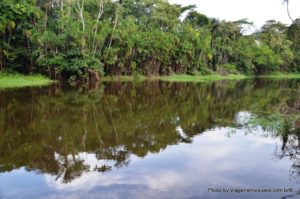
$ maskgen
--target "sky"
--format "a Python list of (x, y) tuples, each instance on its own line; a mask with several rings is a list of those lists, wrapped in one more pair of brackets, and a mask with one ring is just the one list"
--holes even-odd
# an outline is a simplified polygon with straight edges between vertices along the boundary
[[(174, 3), (184, 5), (197, 5), (197, 11), (210, 17), (219, 18), (217, 19), (224, 20), (233, 21), (245, 18), (254, 23), (257, 28), (261, 27), (267, 20), (273, 19), (288, 24), (292, 23), (288, 16), (286, 10), (286, 5), (282, 3), (282, 0), (169, 0), (170, 3)], [(300, 0), (290, 0), (290, 13), (293, 18), (300, 18)]]

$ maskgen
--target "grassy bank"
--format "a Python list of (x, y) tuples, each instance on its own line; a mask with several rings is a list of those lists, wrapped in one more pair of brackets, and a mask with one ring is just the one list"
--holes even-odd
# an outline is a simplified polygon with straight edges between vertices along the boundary
[[(183, 74), (182, 75), (160, 76), (154, 76), (150, 77), (142, 76), (116, 76), (110, 77), (106, 76), (101, 78), (101, 81), (137, 81), (154, 80), (158, 80), (172, 82), (207, 82), (211, 81), (230, 80), (239, 80), (248, 78), (252, 77), (239, 74), (223, 75), (216, 74), (210, 75), (203, 75), (195, 76)], [(11, 88), (16, 88), (32, 86), (42, 86), (47, 85), (53, 83), (53, 81), (43, 76), (38, 75), (34, 75), (26, 76), (18, 74), (6, 74), (0, 73), (0, 89)], [(257, 76), (261, 78), (286, 79), (300, 79), (300, 74), (282, 73), (274, 73), (269, 75)]]
[(173, 82), (206, 82), (210, 81), (227, 80), (238, 80), (248, 78), (247, 76), (243, 75), (228, 75), (224, 76), (215, 74), (216, 75), (211, 75), (195, 76), (183, 74), (183, 75), (160, 76), (149, 77), (143, 76), (131, 77), (133, 76), (123, 76), (109, 77), (105, 77), (100, 80), (105, 81), (136, 81), (153, 80), (157, 80)]
[[(154, 79), (153, 77), (148, 77), (140, 75), (138, 76), (107, 76), (101, 77), (101, 81), (107, 82), (108, 80), (109, 82), (112, 81), (124, 82), (129, 81), (142, 81), (147, 80)], [(154, 78), (156, 79), (157, 77)]]
[(0, 89), (11, 88), (16, 88), (32, 86), (42, 86), (47, 85), (53, 83), (53, 81), (43, 76), (37, 75), (31, 75), (27, 76), (18, 74), (6, 74), (0, 73)]
[(219, 75), (215, 74), (217, 75), (205, 75), (201, 76), (183, 75), (175, 75), (171, 76), (161, 77), (159, 78), (163, 81), (178, 82), (206, 82), (210, 81), (227, 80), (238, 80), (248, 78), (247, 76), (243, 75), (233, 75), (235, 74), (227, 75)]
[(135, 77), (131, 76), (120, 76), (108, 77), (104, 77), (100, 80), (105, 81), (136, 81), (153, 80), (157, 80), (173, 82), (207, 82), (211, 81), (228, 80), (238, 80), (257, 77), (262, 78), (283, 79), (300, 79), (300, 73), (274, 73), (270, 74), (257, 76), (248, 76), (240, 74), (221, 75), (217, 74), (207, 75), (201, 75), (197, 76), (182, 74), (178, 75), (164, 76), (152, 76), (154, 77), (139, 76)]
[(274, 73), (266, 75), (264, 75), (258, 77), (265, 78), (280, 79), (300, 79), (300, 73)]

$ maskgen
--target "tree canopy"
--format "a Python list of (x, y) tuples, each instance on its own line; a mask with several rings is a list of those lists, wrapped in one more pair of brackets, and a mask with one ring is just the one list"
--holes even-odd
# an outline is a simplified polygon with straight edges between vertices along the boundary
[(223, 21), (208, 17), (196, 11), (194, 6), (184, 6), (172, 4), (165, 0), (125, 0), (121, 1), (105, 0), (6, 0), (0, 2), (0, 71), (14, 71), (26, 73), (40, 73), (45, 74), (54, 79), (66, 79), (86, 81), (90, 79), (97, 79), (101, 76), (108, 75), (168, 75), (173, 73), (206, 74), (214, 72), (227, 73), (261, 74), (276, 71), (299, 72), (300, 59), (299, 40), (300, 30), (299, 19), (293, 20), (292, 25), (288, 26), (279, 22), (270, 20), (258, 31), (250, 35), (244, 35), (244, 27), (252, 24), (244, 18), (238, 21)]

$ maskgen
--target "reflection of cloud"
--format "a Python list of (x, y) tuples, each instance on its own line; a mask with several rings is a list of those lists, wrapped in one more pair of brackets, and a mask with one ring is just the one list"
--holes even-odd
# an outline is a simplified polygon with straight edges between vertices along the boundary
[[(85, 173), (79, 178), (75, 179), (71, 182), (66, 184), (59, 180), (55, 180), (56, 176), (46, 175), (44, 176), (46, 181), (49, 186), (55, 189), (60, 190), (66, 190), (71, 191), (78, 190), (82, 190), (86, 191), (91, 190), (96, 186), (107, 187), (114, 185), (120, 184), (135, 185), (139, 185), (144, 183), (148, 188), (155, 190), (166, 190), (170, 188), (179, 183), (182, 178), (180, 173), (174, 172), (175, 171), (161, 170), (163, 171), (156, 172), (152, 174), (148, 174), (149, 170), (145, 173), (141, 172), (141, 175), (137, 175), (131, 178), (129, 175), (124, 175), (116, 170), (116, 173), (112, 172), (111, 174), (100, 173), (96, 171), (92, 171)], [(101, 165), (104, 161), (96, 161), (94, 154), (85, 154), (86, 159), (85, 163), (92, 167), (96, 165)], [(138, 159), (142, 159), (135, 157), (136, 161)]]
[[(201, 197), (207, 194), (207, 188), (212, 187), (251, 187), (255, 188), (265, 186), (272, 187), (272, 183), (276, 183), (276, 186), (288, 184), (286, 178), (288, 171), (287, 161), (276, 162), (272, 160), (275, 145), (279, 140), (272, 137), (265, 137), (266, 132), (260, 129), (253, 134), (245, 135), (246, 129), (234, 129), (235, 133), (228, 136), (228, 132), (234, 130), (229, 128), (216, 128), (208, 131), (199, 136), (195, 137), (192, 144), (182, 144), (170, 146), (163, 152), (158, 154), (150, 154), (143, 158), (140, 158), (134, 155), (130, 156), (131, 164), (127, 167), (119, 169), (114, 168), (111, 172), (101, 173), (93, 170), (94, 167), (104, 165), (114, 165), (109, 161), (97, 160), (96, 155), (91, 153), (81, 153), (75, 157), (91, 167), (89, 172), (85, 172), (78, 178), (65, 185), (61, 180), (55, 180), (55, 176), (48, 175), (44, 175), (44, 180), (51, 189), (51, 193), (45, 195), (45, 199), (63, 198), (66, 199), (70, 198), (74, 199), (81, 198), (176, 198)], [(56, 155), (57, 160), (62, 159), (58, 153)]]
[(237, 124), (242, 125), (243, 125), (247, 124), (250, 120), (252, 116), (253, 115), (249, 112), (245, 112), (241, 111), (242, 112), (237, 113), (235, 119)]
[(183, 177), (184, 174), (173, 171), (172, 171), (164, 170), (166, 171), (161, 171), (157, 174), (153, 175), (146, 175), (144, 179), (145, 184), (151, 189), (153, 190), (166, 191), (173, 188), (174, 187), (179, 184), (182, 183)]

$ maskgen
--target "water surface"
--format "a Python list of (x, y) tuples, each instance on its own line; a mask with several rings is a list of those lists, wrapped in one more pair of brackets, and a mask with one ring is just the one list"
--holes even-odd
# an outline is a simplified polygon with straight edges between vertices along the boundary
[[(299, 193), (300, 171), (300, 134), (297, 129), (284, 130), (281, 126), (282, 110), (292, 110), (297, 113), (300, 94), (300, 81), (294, 80), (280, 81), (258, 79), (252, 80), (218, 82), (206, 84), (153, 82), (131, 83), (114, 82), (101, 84), (88, 88), (73, 88), (56, 85), (49, 87), (0, 91), (0, 199), (109, 198), (234, 198), (297, 198)], [(241, 193), (231, 192), (231, 189), (252, 189), (251, 192)], [(254, 192), (260, 190), (269, 192), (260, 193)], [(228, 189), (230, 193), (224, 193), (224, 189)]]

